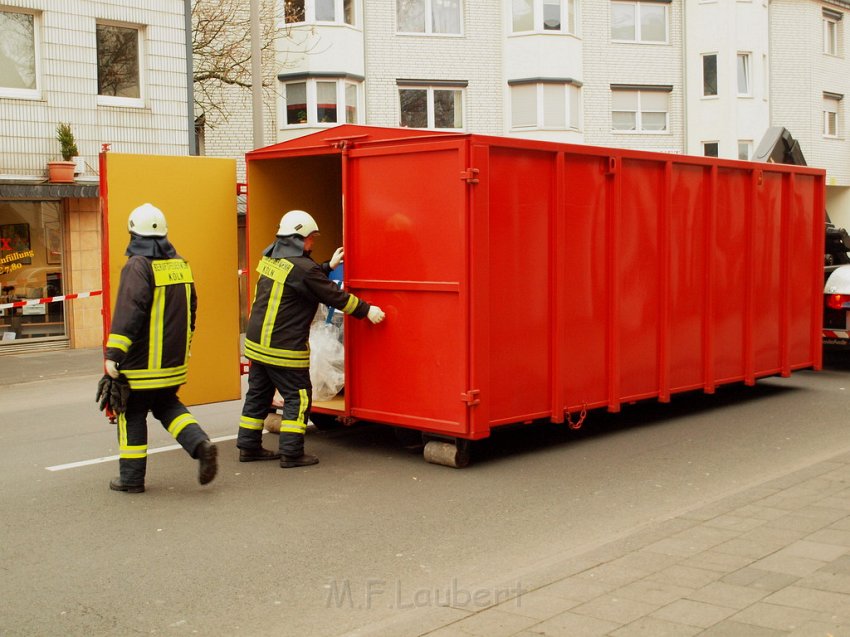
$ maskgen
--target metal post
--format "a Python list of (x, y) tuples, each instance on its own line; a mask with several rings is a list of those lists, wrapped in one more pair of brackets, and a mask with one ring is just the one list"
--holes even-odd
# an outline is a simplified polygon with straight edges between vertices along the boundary
[(184, 15), (186, 39), (187, 112), (188, 136), (188, 146), (190, 155), (198, 155), (197, 139), (195, 129), (193, 78), (193, 39), (192, 16), (192, 0), (184, 0)]
[(263, 133), (262, 64), (261, 36), (259, 6), (261, 0), (250, 0), (251, 48), (252, 101), (253, 123), (253, 148), (259, 148), (264, 146)]

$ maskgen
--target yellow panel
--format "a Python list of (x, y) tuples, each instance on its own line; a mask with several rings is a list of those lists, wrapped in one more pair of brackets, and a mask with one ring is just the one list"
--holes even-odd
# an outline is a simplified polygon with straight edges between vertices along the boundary
[(240, 399), (241, 395), (239, 335), (236, 194), (236, 160), (204, 157), (133, 155), (107, 153), (104, 173), (100, 179), (108, 227), (104, 256), (108, 260), (110, 300), (114, 304), (121, 270), (126, 261), (124, 254), (129, 241), (127, 221), (130, 212), (141, 203), (151, 202), (165, 213), (169, 228), (168, 237), (180, 255), (191, 263), (198, 299), (198, 311), (189, 367), (189, 381), (180, 391), (181, 400), (188, 405)]

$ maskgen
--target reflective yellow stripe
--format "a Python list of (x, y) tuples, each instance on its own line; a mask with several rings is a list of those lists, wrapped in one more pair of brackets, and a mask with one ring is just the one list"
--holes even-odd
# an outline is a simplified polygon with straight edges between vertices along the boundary
[(280, 431), (283, 432), (301, 434), (305, 434), (306, 430), (306, 427), (304, 423), (300, 423), (296, 421), (282, 421), (281, 424)]
[(359, 303), (359, 299), (350, 293), (348, 301), (343, 309), (343, 313), (349, 314), (353, 313), (357, 307)]
[(184, 361), (188, 361), (193, 334), (191, 327), (191, 285), (185, 285), (186, 299), (186, 318), (187, 322), (186, 327), (186, 350), (184, 358)]
[(160, 368), (162, 363), (162, 346), (164, 323), (165, 291), (165, 287), (155, 287), (153, 300), (150, 317), (148, 369)]
[(109, 335), (106, 347), (109, 348), (116, 348), (126, 353), (133, 342), (128, 337), (118, 334), (111, 333)]
[(184, 384), (187, 382), (187, 374), (181, 374), (183, 375), (171, 376), (164, 378), (141, 380), (129, 380), (130, 387), (135, 390), (140, 389), (155, 389), (171, 387)]
[(190, 424), (198, 424), (198, 421), (193, 417), (191, 413), (184, 413), (174, 419), (169, 425), (167, 429), (170, 434), (176, 439), (186, 426)]
[(140, 379), (162, 377), (173, 375), (186, 374), (189, 366), (184, 364), (176, 367), (153, 369), (121, 369), (122, 373), (129, 379)]
[(245, 339), (245, 346), (246, 350), (250, 349), (258, 353), (274, 356), (296, 359), (309, 359), (310, 355), (309, 349), (305, 350), (291, 350), (261, 345), (249, 339)]
[(145, 458), (147, 454), (147, 445), (127, 445), (126, 415), (122, 413), (118, 415), (119, 449), (119, 457), (125, 459), (134, 459)]
[(306, 426), (305, 417), (305, 412), (309, 404), (309, 398), (306, 389), (299, 389), (299, 410), (297, 420), (301, 424)]
[(275, 322), (283, 294), (284, 284), (275, 281), (270, 291), (269, 301), (264, 318), (262, 327), (260, 343), (266, 346), (270, 344)]
[(258, 419), (245, 416), (241, 416), (239, 426), (246, 429), (253, 430), (262, 430), (264, 425), (264, 421), (262, 419)]
[(269, 365), (278, 367), (295, 368), (309, 368), (310, 364), (310, 360), (296, 360), (266, 356), (258, 353), (246, 350), (245, 355), (248, 359)]
[(127, 445), (127, 441), (126, 424), (126, 417), (124, 413), (120, 413), (118, 416), (118, 424), (119, 444), (119, 448)]

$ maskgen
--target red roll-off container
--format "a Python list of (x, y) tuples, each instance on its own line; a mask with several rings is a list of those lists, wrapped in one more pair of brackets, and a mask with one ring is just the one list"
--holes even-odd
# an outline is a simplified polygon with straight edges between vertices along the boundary
[(673, 393), (699, 389), (711, 394), (716, 386), (821, 366), (821, 328), (824, 234), (824, 171), (819, 169), (484, 136), (345, 125), (258, 150), (247, 154), (249, 276), (287, 209), (308, 209), (322, 231), (315, 258), (327, 259), (337, 245), (345, 245), (345, 289), (385, 310), (387, 319), (378, 325), (345, 317), (346, 387), (335, 400), (313, 406), (316, 412), (397, 425), (456, 439), (481, 439), (499, 425), (543, 419), (561, 422), (584, 409), (619, 410), (622, 403), (651, 398), (668, 401)]

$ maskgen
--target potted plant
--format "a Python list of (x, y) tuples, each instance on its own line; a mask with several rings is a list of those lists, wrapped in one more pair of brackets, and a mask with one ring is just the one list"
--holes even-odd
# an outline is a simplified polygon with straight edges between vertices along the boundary
[(78, 155), (78, 151), (70, 123), (64, 122), (60, 122), (56, 128), (56, 138), (60, 144), (60, 150), (63, 161), (48, 162), (48, 178), (50, 182), (65, 183), (73, 183), (76, 163), (72, 159)]

